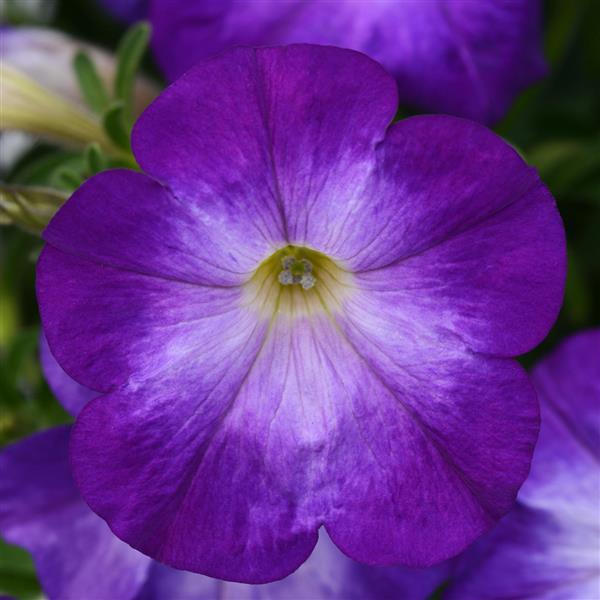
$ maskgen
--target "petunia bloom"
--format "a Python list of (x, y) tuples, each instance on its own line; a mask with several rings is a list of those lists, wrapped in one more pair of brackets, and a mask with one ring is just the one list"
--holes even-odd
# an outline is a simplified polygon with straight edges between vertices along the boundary
[[(107, 138), (97, 117), (86, 107), (78, 86), (72, 62), (75, 55), (80, 49), (87, 52), (96, 65), (99, 75), (108, 88), (112, 88), (116, 70), (116, 60), (105, 51), (53, 30), (35, 27), (0, 28), (0, 81), (2, 85), (2, 103), (0, 107), (1, 127), (3, 131), (25, 131), (62, 144), (81, 146), (91, 142), (97, 142), (110, 153), (119, 153)], [(147, 79), (137, 78), (135, 93), (136, 107), (139, 113), (159, 92)]]
[[(59, 427), (30, 437), (0, 452), (0, 469), (3, 475), (0, 486), (0, 531), (8, 541), (24, 546), (32, 553), (44, 591), (52, 599), (66, 600), (90, 597), (91, 589), (95, 598), (109, 598), (113, 600), (163, 600), (170, 597), (179, 600), (247, 599), (260, 600), (297, 600), (304, 597), (313, 600), (362, 600), (398, 597), (408, 600), (424, 600), (443, 581), (449, 570), (448, 565), (423, 570), (366, 567), (345, 557), (324, 534), (312, 556), (298, 571), (282, 581), (261, 586), (225, 582), (173, 569), (152, 561), (128, 546), (111, 533), (105, 522), (88, 508), (80, 496), (70, 474), (68, 462), (68, 442), (70, 427)], [(95, 393), (76, 384), (61, 370), (42, 339), (41, 356), (47, 378), (63, 404), (75, 415), (79, 412), (84, 397), (93, 398)]]
[[(165, 73), (172, 81), (200, 59), (236, 45), (270, 45), (303, 42), (341, 46), (365, 52), (383, 64), (396, 78), (400, 88), (400, 100), (426, 111), (447, 113), (491, 124), (501, 118), (516, 95), (544, 75), (547, 69), (541, 52), (541, 15), (539, 0), (485, 1), (410, 0), (382, 2), (343, 0), (334, 3), (322, 0), (263, 0), (259, 2), (223, 0), (150, 0), (145, 4), (154, 29), (153, 53)], [(119, 0), (102, 0), (115, 13), (132, 3)], [(137, 16), (141, 17), (140, 7), (137, 3)]]
[(154, 101), (134, 126), (132, 148), (143, 173), (114, 169), (88, 180), (59, 211), (43, 234), (47, 243), (38, 263), (37, 287), (43, 325), (52, 353), (75, 381), (103, 393), (81, 411), (72, 434), (71, 459), (77, 484), (86, 501), (123, 541), (169, 565), (225, 579), (258, 583), (285, 577), (308, 558), (323, 525), (336, 545), (351, 558), (373, 565), (427, 566), (457, 554), (509, 510), (528, 471), (538, 428), (538, 403), (526, 373), (510, 357), (530, 349), (545, 336), (560, 307), (565, 273), (564, 231), (554, 201), (537, 176), (505, 142), (481, 125), (445, 116), (414, 117), (391, 125), (397, 106), (396, 82), (376, 63), (360, 53), (328, 47), (301, 45), (282, 48), (233, 50), (196, 66)]
[(458, 600), (468, 598), (532, 598), (548, 600), (592, 599), (600, 597), (600, 329), (581, 332), (562, 343), (560, 347), (534, 369), (533, 378), (541, 403), (542, 424), (539, 441), (535, 451), (531, 474), (519, 494), (519, 505), (488, 535), (472, 547), (462, 560), (462, 564), (447, 597)]

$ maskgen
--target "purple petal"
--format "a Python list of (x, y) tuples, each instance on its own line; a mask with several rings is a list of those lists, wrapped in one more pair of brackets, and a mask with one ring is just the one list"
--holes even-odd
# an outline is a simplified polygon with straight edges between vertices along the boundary
[(542, 424), (539, 442), (535, 451), (531, 474), (519, 494), (520, 504), (492, 532), (474, 545), (464, 556), (448, 593), (449, 599), (478, 598), (542, 598), (550, 600), (565, 600), (600, 597), (600, 522), (598, 518), (600, 499), (600, 329), (583, 332), (565, 341), (558, 349), (535, 368), (533, 378), (539, 394), (542, 412)]
[[(91, 402), (80, 415), (73, 433), (72, 462), (80, 490), (92, 508), (108, 521), (117, 535), (145, 553), (172, 566), (228, 580), (261, 583), (285, 577), (307, 559), (316, 542), (319, 519), (306, 492), (304, 462), (290, 469), (294, 455), (286, 451), (290, 442), (267, 434), (279, 398), (272, 386), (270, 373), (279, 368), (288, 352), (287, 338), (273, 333), (258, 355), (258, 339), (243, 345), (216, 335), (212, 339), (198, 334), (203, 344), (187, 354), (187, 364), (160, 373), (154, 381), (147, 379), (142, 390), (129, 386)], [(256, 402), (257, 388), (262, 390), (261, 402)], [(306, 459), (313, 454), (307, 448)]]
[[(214, 375), (206, 367), (187, 383), (178, 372), (177, 389), (170, 374), (142, 389), (126, 389), (92, 401), (80, 415), (73, 434), (73, 465), (81, 491), (94, 510), (109, 521), (117, 534), (142, 551), (170, 565), (226, 579), (259, 583), (286, 575), (306, 559), (315, 543), (315, 531), (323, 521), (337, 544), (350, 556), (372, 564), (432, 564), (460, 551), (508, 510), (527, 472), (537, 432), (537, 407), (531, 386), (517, 365), (501, 359), (484, 359), (452, 348), (453, 360), (432, 346), (426, 353), (416, 348), (404, 372), (377, 361), (379, 356), (359, 356), (351, 340), (345, 341), (328, 318), (287, 323), (275, 320), (269, 336), (252, 364), (226, 364), (231, 380), (212, 390), (206, 381)], [(191, 365), (208, 363), (199, 350), (190, 357)], [(435, 477), (421, 476), (435, 471)]]
[(151, 0), (99, 0), (102, 5), (116, 18), (126, 23), (131, 23), (146, 18)]
[(89, 597), (91, 589), (97, 598), (133, 598), (145, 581), (150, 560), (133, 550), (113, 535), (106, 524), (90, 510), (81, 498), (71, 478), (68, 460), (68, 446), (70, 427), (59, 427), (32, 436), (3, 450), (0, 454), (0, 496), (2, 500), (0, 511), (0, 531), (7, 542), (22, 546), (32, 554), (43, 589), (50, 598), (63, 600)]
[(337, 2), (333, 12), (329, 3), (316, 0), (237, 2), (218, 0), (174, 4), (168, 0), (153, 0), (150, 14), (154, 28), (153, 49), (163, 70), (172, 81), (204, 57), (237, 45), (263, 46), (305, 42), (346, 47), (367, 53), (386, 67), (398, 81), (402, 100), (426, 111), (448, 113), (490, 123), (502, 117), (516, 94), (546, 73), (546, 68), (541, 51), (541, 23), (539, 0), (520, 0), (508, 3), (491, 2), (357, 2), (349, 0)]
[(228, 214), (225, 207), (216, 217), (223, 221), (222, 225), (211, 220), (198, 204), (175, 196), (169, 189), (143, 174), (125, 170), (113, 170), (104, 172), (86, 181), (58, 212), (44, 232), (44, 239), (63, 252), (97, 264), (168, 280), (176, 279), (190, 284), (231, 286), (241, 283), (255, 266), (271, 249), (261, 237), (249, 235), (247, 221), (236, 228), (236, 217), (230, 205)]
[[(251, 359), (264, 334), (265, 324), (243, 305), (241, 288), (223, 288), (189, 284), (180, 280), (147, 276), (135, 271), (115, 268), (83, 260), (47, 245), (39, 259), (37, 283), (42, 319), (52, 351), (68, 374), (87, 387), (107, 391), (128, 381), (132, 392), (145, 382), (182, 378), (179, 385), (184, 385), (183, 381), (198, 376), (198, 365), (211, 373), (209, 382), (217, 383), (232, 361), (232, 352), (241, 353), (246, 346), (248, 355), (240, 354), (240, 363)], [(223, 339), (223, 332), (229, 332), (227, 339)], [(61, 286), (53, 285), (60, 280)]]
[(298, 45), (285, 48), (252, 50), (237, 49), (201, 63), (164, 92), (139, 119), (133, 133), (133, 147), (138, 162), (147, 173), (167, 184), (181, 201), (197, 206), (197, 216), (215, 225), (222, 236), (243, 236), (263, 242), (264, 259), (276, 248), (289, 243), (306, 244), (326, 252), (334, 250), (336, 223), (342, 223), (364, 199), (362, 195), (371, 172), (375, 146), (383, 137), (396, 109), (397, 99), (394, 82), (375, 62), (355, 52), (332, 48)]
[(452, 338), (429, 334), (423, 322), (397, 321), (385, 314), (374, 316), (349, 310), (337, 320), (344, 334), (347, 348), (333, 348), (326, 354), (335, 358), (336, 369), (346, 391), (347, 412), (334, 458), (330, 478), (339, 482), (336, 492), (337, 509), (325, 523), (334, 542), (352, 558), (371, 564), (429, 565), (455, 555), (490, 527), (512, 507), (518, 489), (527, 475), (538, 428), (538, 411), (534, 392), (525, 374), (514, 361), (476, 355)]
[(50, 350), (45, 336), (42, 334), (39, 341), (40, 347), (40, 359), (44, 375), (53, 393), (66, 410), (67, 410), (75, 417), (88, 402), (100, 394), (78, 383), (65, 373), (52, 354)]
[(565, 515), (530, 508), (519, 504), (493, 531), (475, 544), (465, 555), (463, 565), (455, 570), (451, 583), (444, 595), (445, 600), (463, 600), (467, 598), (480, 600), (507, 600), (517, 598), (528, 598), (544, 600), (592, 600), (600, 597), (600, 575), (598, 571), (600, 533), (596, 519), (595, 527), (591, 523), (581, 524)]
[(216, 597), (239, 600), (376, 600), (398, 598), (405, 600), (425, 600), (443, 581), (449, 573), (450, 565), (446, 563), (437, 567), (428, 569), (378, 568), (364, 566), (345, 557), (333, 544), (325, 532), (321, 532), (319, 541), (312, 555), (297, 571), (281, 581), (260, 585), (252, 585), (227, 582), (208, 578), (188, 572), (179, 571), (154, 563), (146, 586), (136, 600), (161, 600), (168, 597), (180, 600), (212, 600)]
[(359, 213), (363, 226), (359, 230), (357, 219), (346, 221), (344, 233), (338, 237), (345, 242), (336, 252), (359, 272), (358, 283), (369, 291), (369, 309), (391, 311), (401, 319), (420, 319), (442, 335), (449, 329), (477, 351), (501, 355), (516, 355), (531, 349), (542, 340), (555, 320), (562, 301), (566, 268), (564, 230), (554, 200), (536, 175), (503, 140), (482, 126), (450, 117), (427, 116), (407, 119), (393, 126), (380, 149), (378, 170), (368, 196), (369, 200)]
[(529, 505), (548, 510), (556, 510), (563, 505), (566, 510), (573, 510), (573, 504), (586, 498), (590, 508), (600, 501), (600, 328), (577, 334), (561, 344), (552, 354), (540, 362), (533, 371), (533, 380), (540, 398), (543, 418), (539, 441), (535, 451), (531, 474), (520, 492), (520, 499)]

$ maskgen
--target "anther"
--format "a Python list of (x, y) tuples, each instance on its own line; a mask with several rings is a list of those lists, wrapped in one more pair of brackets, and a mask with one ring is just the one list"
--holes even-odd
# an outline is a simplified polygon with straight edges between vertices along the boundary
[(316, 279), (312, 274), (308, 273), (306, 273), (301, 279), (300, 283), (301, 283), (302, 288), (306, 290), (311, 289), (316, 283)]
[(289, 269), (294, 265), (296, 261), (294, 257), (292, 256), (285, 256), (281, 261), (282, 266), (284, 270), (288, 270)]
[(289, 270), (285, 270), (281, 272), (280, 271), (278, 278), (279, 282), (283, 285), (290, 285), (295, 282), (293, 280), (294, 278), (292, 274)]

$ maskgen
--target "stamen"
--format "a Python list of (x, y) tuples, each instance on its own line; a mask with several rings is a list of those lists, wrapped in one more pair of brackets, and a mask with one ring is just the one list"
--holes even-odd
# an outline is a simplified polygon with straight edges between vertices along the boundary
[(291, 285), (293, 282), (293, 277), (292, 273), (288, 270), (283, 270), (285, 271), (280, 272), (278, 278), (279, 282), (283, 285)]
[(316, 278), (312, 275), (313, 265), (308, 259), (304, 258), (298, 260), (293, 256), (288, 255), (282, 258), (281, 262), (283, 269), (278, 276), (278, 281), (283, 285), (299, 284), (305, 290), (311, 289), (316, 283)]
[(316, 279), (312, 274), (308, 273), (307, 273), (302, 277), (300, 282), (303, 289), (307, 290), (313, 288), (316, 283)]
[(284, 270), (289, 270), (295, 264), (296, 260), (293, 256), (288, 256), (283, 257), (281, 262)]

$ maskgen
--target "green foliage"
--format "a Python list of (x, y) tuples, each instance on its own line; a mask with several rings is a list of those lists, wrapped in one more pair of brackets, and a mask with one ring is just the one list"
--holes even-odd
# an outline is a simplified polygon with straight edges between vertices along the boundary
[(119, 45), (117, 52), (117, 58), (118, 64), (114, 91), (116, 100), (120, 100), (123, 104), (123, 111), (126, 123), (130, 122), (133, 116), (133, 92), (135, 77), (149, 42), (151, 30), (150, 26), (147, 22), (142, 22), (129, 29), (123, 37)]
[(60, 151), (49, 147), (37, 146), (22, 159), (8, 177), (9, 182), (26, 185), (51, 187), (61, 189), (58, 179), (58, 175), (64, 168), (78, 172), (82, 172), (84, 165), (83, 157), (80, 153), (67, 151)]
[(89, 177), (106, 169), (108, 162), (97, 143), (90, 144), (85, 150), (84, 155), (86, 174)]
[(0, 595), (8, 595), (23, 600), (31, 600), (41, 597), (41, 590), (37, 580), (33, 563), (27, 552), (17, 547), (6, 544), (0, 540)]
[(102, 114), (108, 106), (109, 102), (109, 98), (102, 81), (93, 62), (85, 51), (78, 51), (73, 60), (73, 66), (82, 95), (86, 102), (93, 111), (98, 114)]
[(50, 188), (27, 186), (19, 186), (0, 184), (0, 224), (13, 224), (33, 233), (40, 234), (54, 214), (67, 198), (66, 193)]
[(80, 175), (75, 171), (71, 169), (64, 168), (57, 171), (56, 175), (58, 186), (59, 188), (71, 191), (73, 191), (79, 187), (83, 181)]
[(35, 296), (35, 263), (42, 246), (41, 240), (16, 229), (0, 229), (0, 254), (2, 261), (0, 278), (0, 446), (38, 430), (60, 423), (69, 422), (70, 418), (52, 396), (42, 376), (38, 354), (39, 318)]
[(112, 103), (103, 115), (103, 125), (111, 141), (118, 147), (129, 152), (130, 149), (130, 127), (128, 126), (125, 106), (123, 102), (119, 100)]

